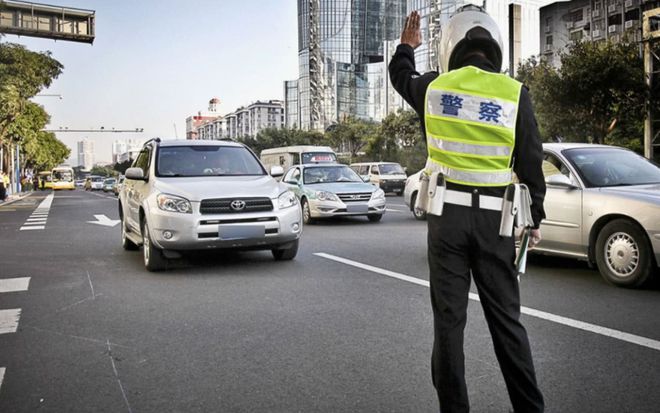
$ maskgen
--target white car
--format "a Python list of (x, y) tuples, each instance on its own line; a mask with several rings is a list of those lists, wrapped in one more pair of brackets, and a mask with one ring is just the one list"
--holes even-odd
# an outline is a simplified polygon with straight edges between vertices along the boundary
[(419, 189), (420, 185), (420, 181), (419, 180), (422, 170), (410, 176), (406, 180), (403, 194), (404, 198), (404, 201), (411, 211), (415, 219), (422, 220), (426, 220), (426, 212), (414, 208), (415, 203)]

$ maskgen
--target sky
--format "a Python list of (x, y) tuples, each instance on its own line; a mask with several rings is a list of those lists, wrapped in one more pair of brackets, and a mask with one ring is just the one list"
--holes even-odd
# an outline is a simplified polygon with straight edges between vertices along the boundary
[(64, 65), (63, 72), (43, 94), (60, 94), (63, 98), (38, 96), (31, 100), (43, 105), (52, 118), (49, 128), (90, 129), (144, 129), (144, 133), (56, 133), (56, 137), (71, 148), (73, 159), (77, 161), (77, 141), (87, 137), (94, 142), (96, 162), (110, 162), (112, 142), (121, 139), (136, 139), (142, 141), (155, 137), (170, 138), (185, 138), (185, 117), (207, 110), (209, 98), (216, 97), (220, 99), (219, 113), (224, 114), (257, 100), (283, 99), (283, 81), (298, 78), (296, 1), (290, 0), (132, 0), (40, 0), (41, 3), (94, 10), (96, 14), (96, 37), (93, 45), (7, 35), (1, 41), (21, 44), (34, 51), (52, 51), (52, 56)]

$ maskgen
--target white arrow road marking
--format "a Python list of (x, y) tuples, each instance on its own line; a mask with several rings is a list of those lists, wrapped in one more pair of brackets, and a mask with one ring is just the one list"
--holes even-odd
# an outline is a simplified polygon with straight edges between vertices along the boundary
[[(578, 329), (613, 338), (645, 347), (660, 351), (660, 342), (652, 339), (600, 326), (526, 307), (521, 306), (521, 313)], [(340, 257), (324, 253), (315, 253), (314, 255), (348, 265), (384, 275), (427, 287), (431, 286), (428, 281), (365, 264)], [(478, 294), (473, 293), (469, 293), (470, 300), (480, 301)]]
[(16, 332), (21, 313), (21, 309), (9, 309), (7, 310), (0, 310), (0, 334), (11, 333)]
[(89, 223), (100, 225), (104, 226), (113, 227), (118, 224), (119, 224), (120, 220), (113, 220), (109, 219), (106, 215), (94, 215), (94, 217), (98, 220), (96, 221), (86, 221)]
[(22, 277), (19, 278), (0, 279), (0, 293), (13, 292), (26, 291), (29, 285), (30, 277)]

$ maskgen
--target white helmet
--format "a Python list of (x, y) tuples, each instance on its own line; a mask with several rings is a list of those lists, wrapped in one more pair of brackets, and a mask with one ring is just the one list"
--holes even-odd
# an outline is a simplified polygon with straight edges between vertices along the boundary
[(503, 41), (497, 23), (489, 16), (483, 8), (475, 5), (469, 4), (458, 9), (455, 13), (441, 29), (441, 33), (439, 45), (439, 63), (443, 73), (458, 68), (466, 51), (479, 50), (484, 52), (489, 60), (494, 64), (497, 71), (501, 71)]

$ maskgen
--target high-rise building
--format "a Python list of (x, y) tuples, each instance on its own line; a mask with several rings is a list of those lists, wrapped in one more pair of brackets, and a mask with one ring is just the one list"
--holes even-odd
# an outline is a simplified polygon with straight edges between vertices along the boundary
[(298, 0), (299, 79), (284, 82), (286, 127), (322, 130), (348, 116), (378, 121), (391, 112), (406, 105), (393, 89), (387, 71), (387, 65), (398, 44), (405, 17), (414, 10), (420, 12), (423, 44), (415, 50), (417, 69), (420, 73), (438, 69), (438, 41), (443, 25), (460, 6), (467, 4), (486, 5), (486, 9), (499, 25), (504, 44), (502, 69), (513, 75), (521, 60), (540, 52), (538, 37), (539, 25), (539, 7), (553, 0), (495, 0), (489, 1), (455, 0)]
[(242, 137), (256, 137), (261, 130), (268, 128), (274, 128), (278, 129), (283, 127), (285, 122), (284, 103), (280, 100), (270, 100), (266, 101), (257, 101), (245, 107), (241, 107), (233, 112), (202, 123), (197, 127), (196, 134), (196, 139), (208, 140), (227, 139), (236, 139)]
[(141, 150), (142, 144), (139, 140), (128, 139), (126, 140), (117, 140), (113, 142), (112, 149), (112, 163), (123, 162), (133, 157), (130, 155)]
[(82, 166), (84, 170), (90, 171), (94, 165), (94, 142), (86, 138), (77, 142), (78, 156), (78, 166)]
[(540, 9), (540, 17), (541, 27), (539, 39), (543, 58), (556, 67), (560, 65), (559, 55), (571, 43), (584, 40), (601, 41), (607, 40), (618, 42), (626, 37), (629, 41), (642, 42), (642, 11), (657, 7), (660, 3), (656, 0), (629, 0), (621, 1), (591, 0), (572, 0), (570, 1), (556, 1)]
[(199, 127), (203, 124), (216, 120), (220, 115), (218, 111), (218, 107), (220, 104), (220, 100), (217, 98), (211, 98), (209, 102), (208, 110), (206, 112), (198, 111), (197, 115), (191, 115), (186, 118), (186, 139), (198, 139), (197, 131)]
[(354, 116), (367, 119), (374, 118), (376, 101), (369, 97), (374, 84), (382, 83), (382, 71), (373, 69), (384, 65), (384, 40), (397, 38), (400, 34), (406, 11), (406, 0), (298, 0), (298, 41), (299, 79), (285, 83), (286, 115), (287, 126), (321, 130), (347, 116)]

